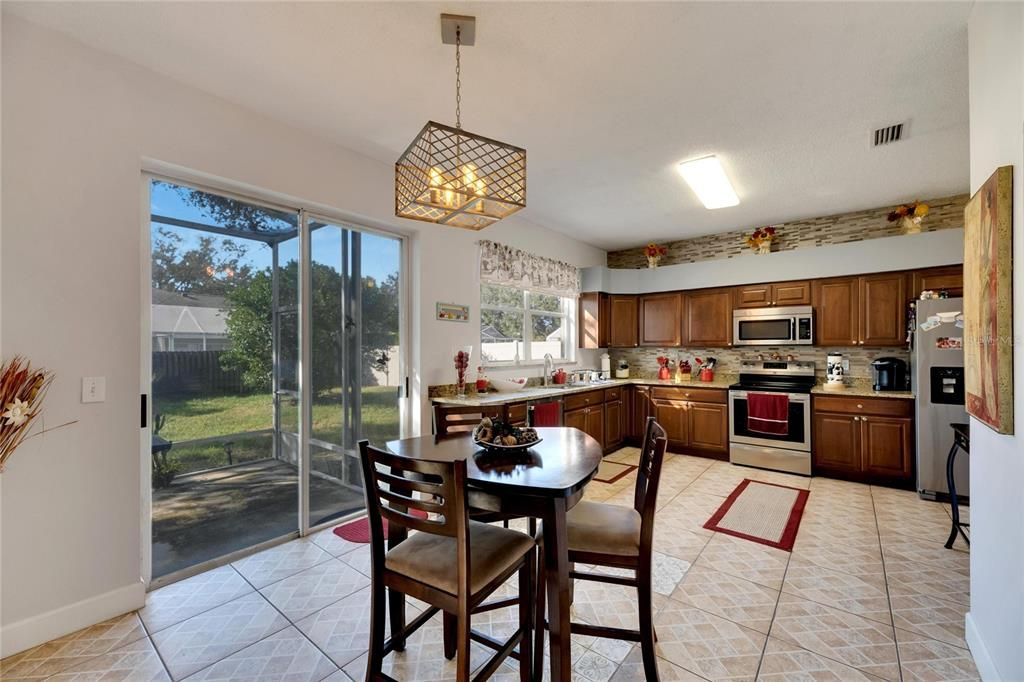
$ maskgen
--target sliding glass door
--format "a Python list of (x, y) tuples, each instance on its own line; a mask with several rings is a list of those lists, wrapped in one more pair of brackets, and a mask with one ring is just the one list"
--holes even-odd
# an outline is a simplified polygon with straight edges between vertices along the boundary
[(312, 423), (310, 435), (311, 465), (309, 471), (310, 524), (315, 526), (350, 513), (363, 505), (357, 450), (359, 440), (365, 438), (378, 445), (401, 436), (402, 362), (400, 331), (402, 241), (396, 238), (367, 232), (325, 220), (307, 220), (311, 236), (311, 327), (310, 331)]
[(359, 511), (363, 505), (356, 445), (362, 437), (379, 444), (402, 434), (405, 375), (401, 340), (403, 240), (309, 215), (299, 208), (286, 209), (162, 179), (150, 182), (152, 396), (152, 578), (185, 575), (274, 540), (284, 539)]

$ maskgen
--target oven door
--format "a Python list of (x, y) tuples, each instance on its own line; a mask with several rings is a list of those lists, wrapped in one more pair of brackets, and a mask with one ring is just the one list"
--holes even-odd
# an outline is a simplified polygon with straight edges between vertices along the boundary
[(795, 340), (796, 332), (796, 318), (792, 316), (745, 316), (739, 315), (734, 317), (733, 345), (788, 345)]
[(810, 452), (810, 394), (789, 394), (789, 428), (785, 435), (766, 434), (750, 431), (747, 424), (747, 391), (733, 390), (729, 392), (730, 431), (730, 442), (750, 445), (771, 447)]

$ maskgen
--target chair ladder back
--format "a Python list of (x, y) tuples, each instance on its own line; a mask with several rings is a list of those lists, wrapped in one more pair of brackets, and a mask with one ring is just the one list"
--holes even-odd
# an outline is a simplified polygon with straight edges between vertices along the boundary
[(654, 417), (648, 417), (645, 430), (638, 467), (634, 501), (634, 508), (643, 517), (642, 526), (647, 525), (648, 515), (653, 522), (653, 517), (656, 506), (661, 470), (667, 445), (667, 433), (656, 421)]
[[(402, 457), (374, 447), (364, 440), (360, 442), (361, 460), (371, 534), (376, 539), (378, 530), (383, 543), (383, 522), (426, 533), (451, 537), (459, 537), (461, 517), (464, 531), (466, 510), (463, 490), (466, 473), (466, 461), (448, 462), (436, 462)], [(413, 515), (411, 509), (426, 513), (428, 518)]]

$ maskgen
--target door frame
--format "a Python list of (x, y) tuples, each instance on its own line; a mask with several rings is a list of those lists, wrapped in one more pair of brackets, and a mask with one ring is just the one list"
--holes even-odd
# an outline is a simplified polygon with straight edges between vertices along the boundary
[[(413, 317), (410, 283), (411, 275), (411, 235), (376, 225), (337, 209), (276, 192), (229, 180), (151, 158), (143, 158), (140, 165), (139, 186), (140, 214), (140, 428), (140, 574), (147, 591), (218, 567), (266, 549), (338, 524), (346, 519), (336, 519), (313, 527), (309, 526), (309, 485), (308, 474), (311, 469), (310, 430), (312, 423), (312, 403), (307, 393), (311, 385), (311, 317), (304, 309), (311, 296), (311, 232), (308, 228), (309, 219), (315, 219), (398, 240), (400, 249), (399, 294), (399, 373), (402, 389), (398, 399), (401, 437), (409, 435), (412, 423), (411, 358), (411, 321)], [(298, 216), (299, 264), (300, 419), (299, 430), (300, 454), (298, 466), (299, 504), (296, 531), (249, 548), (193, 566), (154, 580), (152, 574), (152, 489), (151, 485), (152, 389), (151, 385), (152, 351), (151, 281), (152, 275), (151, 186), (152, 180), (159, 180), (216, 194), (277, 211), (294, 212)], [(347, 518), (353, 518), (363, 513), (357, 511)]]

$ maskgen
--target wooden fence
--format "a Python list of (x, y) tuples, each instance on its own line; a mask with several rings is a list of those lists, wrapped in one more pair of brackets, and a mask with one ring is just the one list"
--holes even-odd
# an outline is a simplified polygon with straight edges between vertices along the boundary
[(243, 391), (241, 372), (223, 368), (221, 362), (221, 357), (224, 351), (154, 351), (152, 361), (153, 391), (158, 394), (174, 395), (238, 393)]

